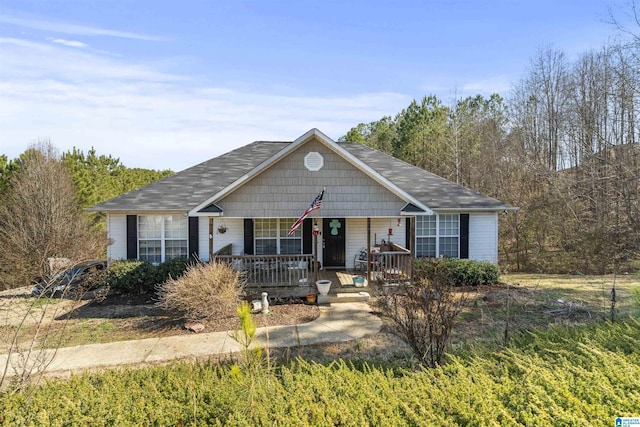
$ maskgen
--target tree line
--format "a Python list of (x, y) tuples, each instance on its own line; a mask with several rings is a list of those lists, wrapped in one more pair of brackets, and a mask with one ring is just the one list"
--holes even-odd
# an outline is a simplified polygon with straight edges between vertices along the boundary
[(479, 95), (462, 98), (446, 103), (432, 95), (413, 101), (399, 113), (370, 123), (359, 123), (339, 140), (365, 144), (468, 187), (519, 207), (520, 211), (500, 216), (500, 253), (502, 267), (522, 271), (602, 273), (637, 267), (640, 236), (640, 39), (636, 35), (630, 40), (585, 53), (571, 61), (562, 51), (543, 48), (531, 59), (527, 73), (514, 87), (508, 100), (497, 94), (486, 97)]
[(104, 257), (107, 244), (104, 218), (99, 214), (87, 214), (83, 209), (172, 174), (170, 170), (160, 171), (126, 167), (118, 159), (108, 155), (98, 155), (93, 147), (86, 155), (80, 150), (75, 148), (61, 155), (49, 141), (43, 140), (31, 146), (16, 159), (8, 159), (6, 155), (0, 155), (0, 290), (31, 284), (34, 280), (48, 274), (48, 258), (66, 258), (74, 262)]

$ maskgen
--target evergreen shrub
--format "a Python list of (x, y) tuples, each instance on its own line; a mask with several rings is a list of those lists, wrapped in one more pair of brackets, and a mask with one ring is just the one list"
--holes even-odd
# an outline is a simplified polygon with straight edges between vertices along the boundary
[(432, 259), (424, 259), (416, 261), (414, 273), (414, 280), (418, 282), (425, 279), (431, 281), (437, 277), (440, 280), (444, 279), (452, 286), (467, 286), (494, 285), (499, 282), (500, 274), (499, 267), (489, 262), (482, 262), (471, 260), (466, 260), (449, 258), (440, 260)]
[(117, 261), (110, 264), (105, 275), (105, 281), (112, 291), (120, 293), (126, 293), (141, 294), (154, 292), (156, 287), (170, 278), (177, 278), (183, 275), (191, 261), (185, 258), (176, 258), (155, 266), (149, 262), (136, 260)]

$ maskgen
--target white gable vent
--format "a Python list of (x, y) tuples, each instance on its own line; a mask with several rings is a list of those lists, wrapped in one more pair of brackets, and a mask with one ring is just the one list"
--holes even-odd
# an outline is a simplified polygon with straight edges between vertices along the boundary
[(322, 155), (317, 152), (309, 152), (304, 158), (304, 164), (307, 169), (311, 171), (317, 171), (321, 170), (324, 164), (324, 160)]

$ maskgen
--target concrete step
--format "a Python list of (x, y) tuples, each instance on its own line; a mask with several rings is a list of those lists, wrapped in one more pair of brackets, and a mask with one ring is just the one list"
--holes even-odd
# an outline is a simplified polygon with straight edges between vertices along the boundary
[(355, 302), (367, 302), (370, 298), (370, 293), (363, 291), (356, 293), (351, 292), (345, 293), (340, 292), (333, 294), (332, 293), (325, 296), (321, 295), (317, 295), (317, 303), (321, 305), (328, 304), (340, 303)]

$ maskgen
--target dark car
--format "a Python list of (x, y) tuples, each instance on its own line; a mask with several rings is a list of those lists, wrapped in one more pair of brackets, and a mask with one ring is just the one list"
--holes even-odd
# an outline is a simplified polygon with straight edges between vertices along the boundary
[(75, 265), (59, 272), (47, 278), (40, 280), (40, 282), (34, 286), (32, 293), (34, 296), (45, 295), (61, 296), (72, 293), (89, 290), (98, 285), (97, 277), (98, 273), (106, 269), (107, 265), (107, 261), (98, 260)]

